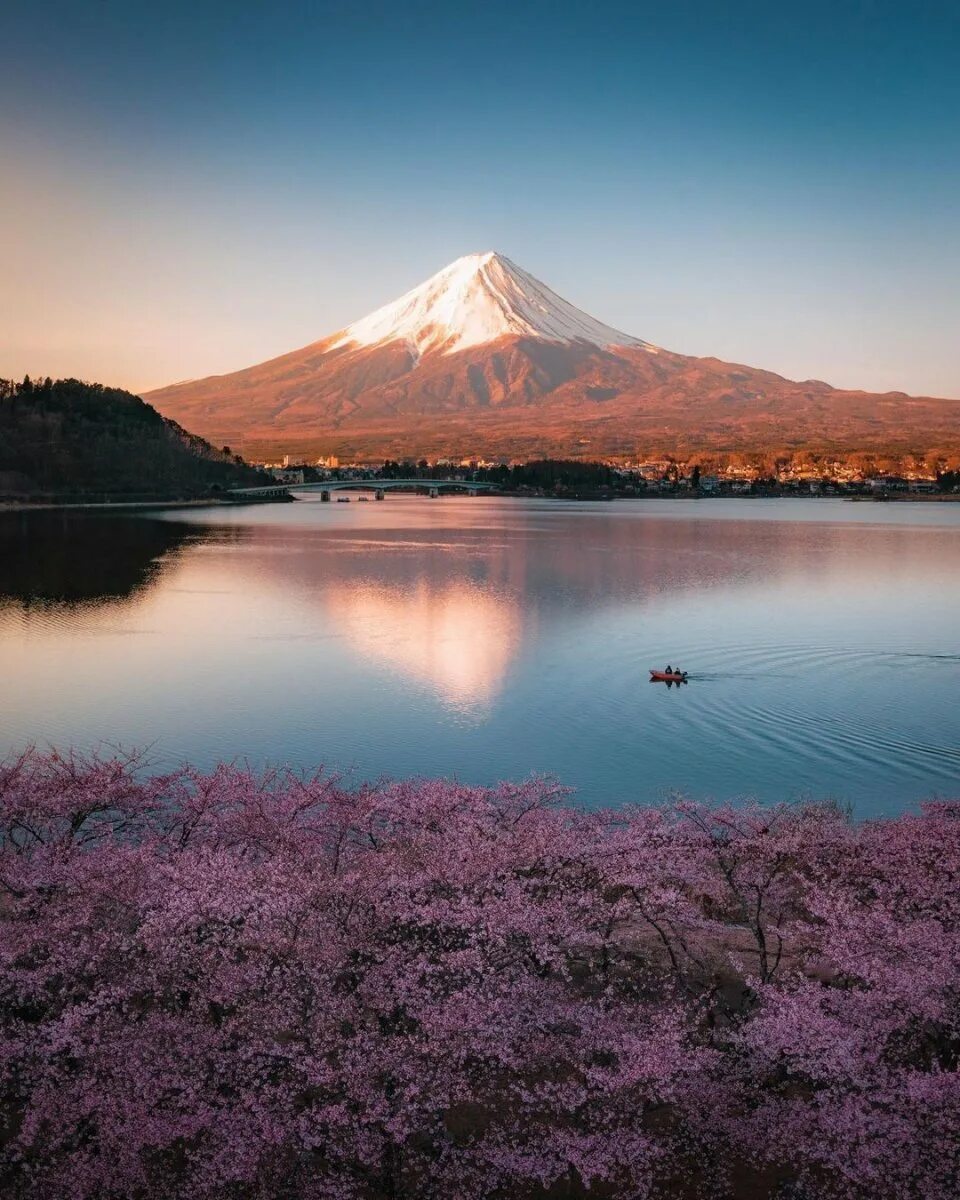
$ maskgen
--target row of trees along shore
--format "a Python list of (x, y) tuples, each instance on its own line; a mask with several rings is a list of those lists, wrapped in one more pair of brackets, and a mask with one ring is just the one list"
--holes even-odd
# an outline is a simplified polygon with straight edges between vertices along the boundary
[(270, 478), (225, 450), (215, 450), (208, 442), (185, 431), (135, 395), (122, 390), (70, 379), (33, 381), (28, 377), (21, 381), (0, 380), (0, 497), (23, 498), (119, 499), (137, 496), (175, 498), (202, 496), (214, 489), (268, 483)]
[[(478, 482), (492, 483), (506, 490), (534, 490), (544, 492), (632, 492), (645, 490), (660, 483), (697, 490), (710, 472), (699, 464), (665, 460), (656, 470), (619, 467), (607, 463), (572, 459), (539, 459), (521, 463), (485, 465), (430, 464), (425, 458), (414, 463), (388, 459), (372, 473), (386, 479), (467, 477)], [(800, 477), (778, 472), (802, 469), (807, 484), (812, 479), (835, 483), (854, 491), (867, 489), (869, 479), (895, 474), (891, 461), (872, 458), (859, 468), (847, 462), (839, 473), (835, 463), (818, 460), (804, 461), (803, 466), (782, 461), (772, 465), (740, 464), (733, 467), (738, 474), (721, 476), (715, 483), (728, 486), (748, 480), (756, 493), (775, 492), (798, 484)], [(945, 469), (944, 460), (937, 459), (932, 478), (944, 493), (960, 488), (960, 469)], [(919, 463), (898, 464), (897, 470), (931, 471), (921, 459)], [(848, 474), (853, 470), (864, 471), (855, 481)], [(321, 472), (313, 472), (319, 480)]]
[(151, 777), (138, 762), (29, 752), (0, 768), (0, 1015), (2, 1019), (0, 1189), (24, 1200), (167, 1200), (476, 1198), (956, 1200), (960, 1153), (960, 803), (931, 803), (915, 814), (854, 824), (835, 806), (713, 808), (679, 801), (665, 807), (581, 812), (544, 780), (486, 789), (428, 780), (348, 788), (325, 775), (257, 774), (231, 766)]

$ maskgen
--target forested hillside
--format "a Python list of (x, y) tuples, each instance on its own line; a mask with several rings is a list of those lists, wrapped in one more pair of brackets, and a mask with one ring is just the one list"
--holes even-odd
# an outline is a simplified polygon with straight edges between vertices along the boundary
[(166, 497), (179, 498), (206, 494), (212, 489), (252, 485), (264, 481), (264, 476), (224, 448), (220, 451), (159, 414), (153, 407), (126, 391), (71, 379), (33, 381), (28, 377), (21, 382), (0, 379), (0, 498), (48, 496), (84, 498)]

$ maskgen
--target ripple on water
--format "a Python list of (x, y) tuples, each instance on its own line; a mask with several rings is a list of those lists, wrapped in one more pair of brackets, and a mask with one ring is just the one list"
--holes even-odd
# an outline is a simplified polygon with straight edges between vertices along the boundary
[[(444, 773), (479, 782), (548, 770), (577, 788), (587, 804), (656, 799), (673, 787), (699, 796), (839, 796), (867, 814), (959, 789), (960, 628), (952, 599), (960, 590), (960, 514), (900, 514), (886, 524), (840, 505), (637, 505), (571, 506), (490, 499), (335, 506), (316, 504), (132, 520), (107, 558), (80, 555), (58, 521), (48, 540), (38, 531), (22, 554), (0, 561), (0, 678), (17, 680), (16, 704), (0, 706), (0, 750), (28, 743), (146, 746), (157, 763), (242, 758), (310, 766), (322, 760), (364, 776)], [(682, 689), (649, 684), (648, 669), (669, 661), (691, 672)], [(87, 524), (83, 546), (100, 547)]]

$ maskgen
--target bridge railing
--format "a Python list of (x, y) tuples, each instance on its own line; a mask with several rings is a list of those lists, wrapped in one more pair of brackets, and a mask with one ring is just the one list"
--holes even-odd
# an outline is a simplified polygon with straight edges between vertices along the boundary
[(253, 496), (278, 494), (282, 492), (305, 491), (320, 491), (365, 490), (377, 492), (407, 488), (421, 488), (434, 492), (444, 488), (469, 492), (492, 491), (497, 489), (497, 485), (483, 481), (440, 479), (356, 479), (352, 480), (333, 480), (304, 483), (281, 483), (253, 487), (229, 489), (229, 494)]

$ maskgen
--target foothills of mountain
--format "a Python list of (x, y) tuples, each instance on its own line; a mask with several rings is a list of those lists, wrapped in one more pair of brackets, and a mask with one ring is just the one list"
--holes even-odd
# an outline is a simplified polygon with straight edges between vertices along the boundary
[(129, 392), (71, 379), (34, 381), (27, 377), (21, 383), (0, 379), (0, 498), (143, 499), (187, 498), (208, 495), (212, 490), (256, 485), (270, 480), (224, 447), (220, 452)]
[(796, 383), (767, 370), (674, 353), (609, 327), (577, 309), (505, 257), (492, 252), (463, 257), (399, 299), (328, 338), (243, 371), (172, 385), (147, 395), (161, 411), (217, 442), (239, 443), (252, 456), (335, 454), (354, 459), (461, 456), (536, 458), (623, 458), (774, 451), (788, 456), (795, 451), (949, 454), (960, 450), (960, 401), (836, 389), (816, 379)]

